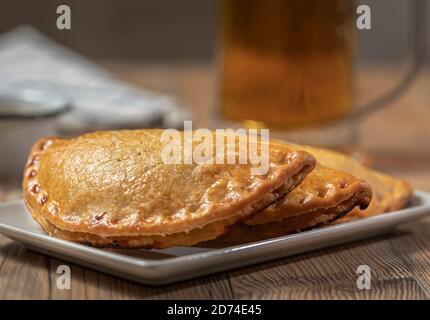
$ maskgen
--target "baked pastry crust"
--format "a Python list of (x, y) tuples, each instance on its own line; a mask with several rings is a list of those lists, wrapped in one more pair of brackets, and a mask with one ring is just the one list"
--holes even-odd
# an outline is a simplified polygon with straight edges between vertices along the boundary
[(251, 164), (224, 165), (204, 164), (166, 164), (161, 161), (161, 151), (164, 146), (160, 139), (163, 129), (94, 132), (74, 139), (43, 138), (33, 145), (24, 173), (23, 186), (24, 200), (33, 216), (49, 234), (66, 239), (98, 246), (135, 247), (164, 247), (176, 245), (187, 245), (214, 238), (225, 232), (233, 225), (251, 216), (276, 201), (302, 181), (315, 165), (315, 160), (310, 154), (300, 151), (292, 151), (284, 146), (270, 145), (270, 164), (268, 173), (263, 176), (251, 175)]
[(368, 206), (372, 196), (372, 190), (368, 183), (348, 173), (333, 169), (317, 164), (314, 170), (307, 176), (303, 182), (282, 199), (254, 216), (230, 232), (223, 235), (211, 242), (201, 245), (211, 247), (219, 247), (251, 242), (277, 237), (326, 225), (348, 214), (354, 208), (358, 206), (357, 210), (364, 209)]
[[(211, 247), (230, 246), (236, 244), (252, 242), (285, 235), (314, 228), (332, 223), (338, 224), (401, 209), (407, 205), (412, 196), (412, 188), (407, 182), (381, 173), (366, 167), (356, 160), (338, 152), (309, 146), (286, 143), (282, 141), (275, 141), (294, 150), (304, 150), (316, 157), (318, 163), (316, 167), (297, 188), (288, 194), (285, 198), (257, 215), (245, 224), (224, 235), (213, 241), (208, 242), (200, 245)], [(325, 198), (314, 197), (316, 191), (323, 188), (327, 183), (347, 187), (336, 190), (333, 197)], [(369, 198), (368, 189), (369, 184), (373, 193), (372, 198), (366, 209), (362, 210)], [(306, 198), (308, 193), (310, 202), (301, 203), (296, 200)], [(283, 220), (274, 222), (283, 216)], [(368, 183), (367, 187), (361, 179)]]
[(96, 247), (119, 248), (128, 249), (132, 248), (149, 249), (161, 249), (180, 245), (183, 246), (191, 246), (201, 242), (212, 240), (234, 228), (246, 219), (253, 212), (258, 212), (284, 196), (288, 192), (287, 188), (281, 187), (273, 192), (269, 193), (256, 203), (245, 208), (239, 213), (239, 218), (235, 217), (231, 219), (227, 219), (211, 223), (201, 228), (197, 228), (187, 232), (182, 232), (165, 235), (149, 235), (127, 236), (112, 236), (104, 237), (94, 234), (79, 232), (71, 232), (57, 228), (41, 215), (35, 215), (34, 217), (48, 234), (52, 236)]
[(200, 247), (215, 248), (219, 248), (259, 241), (279, 237), (298, 232), (308, 230), (326, 225), (348, 214), (357, 202), (356, 198), (352, 197), (332, 208), (322, 208), (307, 212), (303, 214), (290, 216), (280, 221), (266, 223), (258, 225), (249, 225), (243, 224), (239, 225), (232, 230), (211, 241), (204, 242), (197, 245)]
[[(281, 200), (245, 222), (248, 225), (261, 225), (267, 223), (277, 222), (287, 219), (294, 222), (292, 218), (300, 216), (306, 216), (312, 213), (319, 213), (322, 215), (317, 218), (319, 224), (325, 221), (333, 221), (334, 218), (345, 214), (358, 205), (362, 209), (367, 208), (372, 197), (372, 191), (370, 185), (366, 182), (348, 173), (330, 168), (318, 164), (315, 168), (305, 179), (301, 184)], [(291, 231), (298, 230), (293, 226), (297, 224), (291, 224)], [(289, 225), (286, 222), (284, 229)], [(309, 220), (307, 216), (305, 219)]]
[(390, 176), (369, 168), (365, 166), (358, 161), (348, 156), (338, 152), (321, 148), (299, 145), (287, 144), (287, 146), (295, 150), (304, 150), (314, 155), (318, 162), (323, 165), (338, 170), (342, 170), (352, 174), (357, 177), (364, 180), (369, 183), (373, 191), (373, 195), (372, 200), (366, 210), (362, 210), (354, 209), (343, 218), (335, 221), (335, 223), (341, 223), (401, 209), (407, 206), (411, 199), (413, 194), (412, 186), (406, 181)]

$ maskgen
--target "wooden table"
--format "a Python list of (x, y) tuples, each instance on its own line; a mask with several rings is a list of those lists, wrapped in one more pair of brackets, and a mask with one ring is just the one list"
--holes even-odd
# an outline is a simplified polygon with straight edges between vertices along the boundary
[[(188, 299), (198, 298), (203, 299), (256, 298), (271, 299), (313, 299), (328, 298), (351, 299), (430, 299), (430, 218), (405, 226), (395, 233), (297, 256), (278, 260), (163, 287), (148, 287), (75, 265), (71, 265), (72, 277), (71, 290), (60, 290), (56, 288), (57, 266), (64, 262), (39, 254), (28, 251), (21, 245), (0, 235), (0, 299), (59, 299), (138, 299), (142, 298), (157, 299), (175, 298)], [(412, 89), (388, 108), (373, 114), (359, 125), (360, 150), (364, 150), (375, 159), (375, 167), (386, 172), (408, 179), (415, 188), (430, 191), (430, 70), (423, 70)], [(214, 78), (211, 66), (204, 65), (144, 66), (114, 63), (104, 63), (114, 72), (137, 85), (176, 94), (195, 111), (197, 125), (210, 126), (209, 110), (213, 107), (214, 87)], [(368, 68), (361, 77), (360, 86), (361, 96), (368, 98), (381, 92), (385, 86), (395, 83), (396, 68)], [(372, 273), (372, 290), (358, 290), (356, 286), (356, 267), (363, 264), (368, 265)], [(2, 200), (19, 197), (18, 182), (1, 180), (0, 195)]]

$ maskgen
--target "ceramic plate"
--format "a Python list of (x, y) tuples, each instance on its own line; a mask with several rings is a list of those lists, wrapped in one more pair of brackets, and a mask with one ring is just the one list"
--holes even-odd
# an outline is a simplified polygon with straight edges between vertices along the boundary
[(176, 247), (163, 250), (135, 250), (127, 251), (98, 249), (54, 238), (46, 235), (31, 217), (22, 201), (17, 201), (0, 204), (0, 232), (12, 239), (22, 243), (30, 249), (38, 252), (145, 284), (160, 285), (201, 276), (270, 260), (302, 253), (373, 236), (388, 232), (403, 223), (416, 220), (430, 213), (430, 193), (415, 191), (413, 200), (408, 208), (393, 212), (339, 225), (330, 226), (296, 234), (242, 245), (217, 249), (213, 249), (194, 247)]

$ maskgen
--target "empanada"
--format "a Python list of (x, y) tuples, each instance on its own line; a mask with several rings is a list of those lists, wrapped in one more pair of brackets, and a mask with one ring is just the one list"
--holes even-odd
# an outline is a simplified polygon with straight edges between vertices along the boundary
[[(248, 225), (260, 225), (271, 222), (275, 222), (299, 216), (305, 216), (311, 213), (317, 214), (318, 218), (315, 225), (331, 222), (351, 211), (354, 207), (358, 206), (362, 209), (366, 209), (369, 204), (372, 196), (372, 191), (368, 183), (348, 173), (330, 168), (318, 164), (315, 168), (305, 179), (301, 184), (281, 200), (266, 209), (245, 222)], [(292, 227), (292, 231), (297, 230)]]
[(165, 164), (160, 158), (164, 145), (161, 141), (162, 129), (94, 132), (74, 139), (43, 138), (32, 147), (24, 174), (23, 193), (25, 202), (34, 217), (49, 234), (70, 240), (97, 246), (161, 248), (178, 245), (191, 245), (201, 241), (213, 239), (227, 231), (232, 226), (260, 211), (281, 198), (303, 180), (315, 165), (315, 159), (307, 152), (291, 150), (284, 146), (270, 144), (269, 155), (270, 163), (268, 172), (264, 175), (251, 175), (252, 164)]
[(362, 211), (355, 209), (343, 218), (336, 221), (336, 223), (340, 223), (359, 218), (363, 218), (382, 213), (398, 210), (405, 207), (412, 197), (412, 189), (409, 183), (406, 181), (392, 177), (369, 168), (363, 165), (358, 161), (348, 156), (338, 152), (330, 150), (308, 146), (287, 144), (286, 146), (296, 150), (304, 150), (314, 155), (319, 163), (325, 166), (350, 173), (368, 182), (372, 188), (373, 192), (373, 197), (367, 209)]
[[(366, 167), (356, 160), (338, 152), (320, 148), (286, 143), (281, 141), (274, 141), (294, 150), (304, 150), (314, 155), (318, 163), (314, 169), (301, 184), (280, 201), (255, 216), (246, 223), (213, 241), (208, 242), (202, 245), (210, 247), (217, 247), (257, 241), (289, 234), (302, 230), (306, 230), (332, 222), (336, 224), (400, 209), (406, 206), (412, 195), (412, 189), (407, 182), (381, 173)], [(322, 190), (321, 194), (325, 193), (326, 184), (345, 187), (332, 190), (332, 195), (338, 193), (344, 196), (327, 197), (321, 198), (313, 196), (317, 190)], [(371, 187), (373, 194), (368, 209), (352, 208), (358, 204), (362, 207), (370, 200), (369, 188), (360, 179), (365, 180)], [(306, 198), (310, 201), (306, 203), (297, 200)], [(348, 201), (347, 193), (353, 197)], [(357, 191), (360, 196), (353, 196)], [(275, 220), (284, 217), (280, 222)]]
[(330, 168), (317, 164), (314, 170), (307, 176), (303, 182), (282, 199), (254, 216), (236, 228), (220, 237), (212, 242), (203, 245), (208, 246), (225, 246), (256, 241), (269, 238), (277, 237), (296, 232), (309, 229), (328, 224), (347, 214), (356, 206), (363, 210), (368, 206), (372, 196), (372, 191), (368, 183), (348, 173)]

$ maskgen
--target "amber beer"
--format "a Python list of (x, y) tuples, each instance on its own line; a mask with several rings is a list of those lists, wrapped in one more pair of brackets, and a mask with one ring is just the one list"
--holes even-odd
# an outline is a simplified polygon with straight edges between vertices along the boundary
[(223, 116), (228, 119), (245, 123), (259, 123), (264, 126), (287, 129), (302, 126), (322, 123), (343, 117), (351, 111), (353, 106), (352, 69), (353, 64), (355, 15), (352, 0), (223, 0), (221, 12), (222, 25), (220, 61), (221, 65), (221, 111)]

